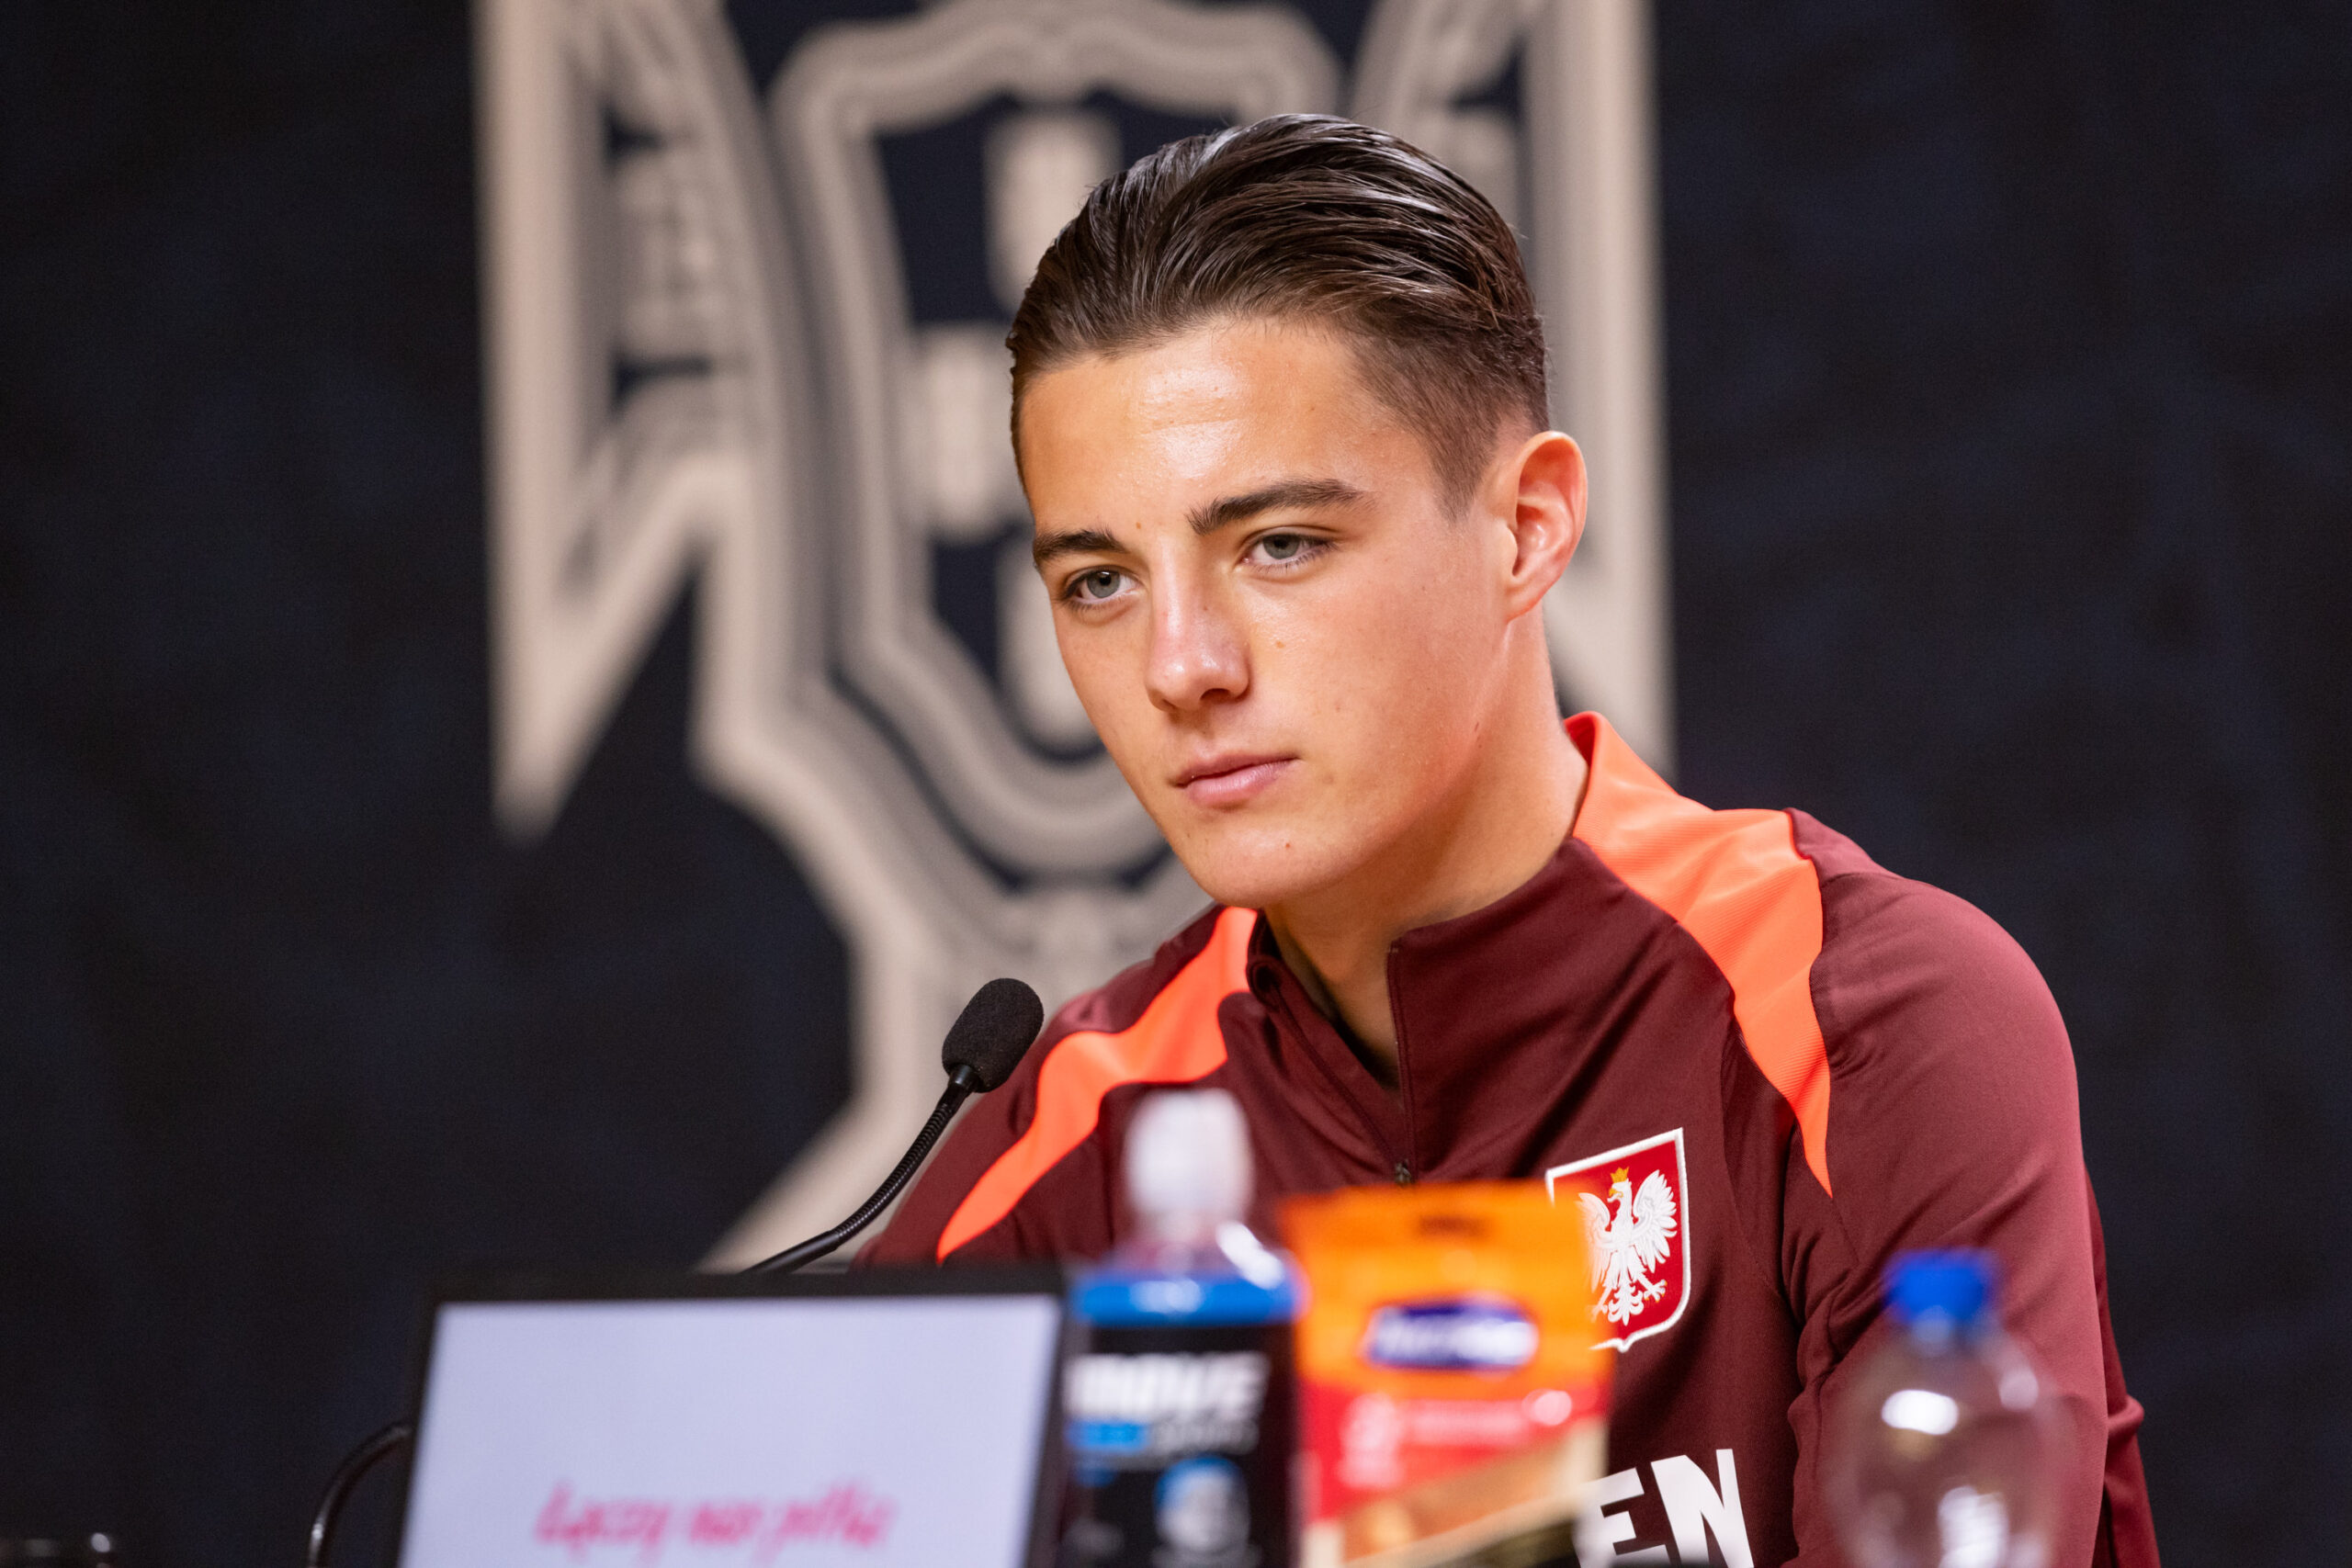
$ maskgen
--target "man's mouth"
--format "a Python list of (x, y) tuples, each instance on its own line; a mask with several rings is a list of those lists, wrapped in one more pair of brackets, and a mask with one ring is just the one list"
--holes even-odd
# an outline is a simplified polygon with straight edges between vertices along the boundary
[(1238, 806), (1264, 792), (1288, 772), (1297, 760), (1292, 756), (1268, 753), (1228, 753), (1204, 759), (1183, 769), (1175, 778), (1176, 785), (1196, 805), (1213, 807)]

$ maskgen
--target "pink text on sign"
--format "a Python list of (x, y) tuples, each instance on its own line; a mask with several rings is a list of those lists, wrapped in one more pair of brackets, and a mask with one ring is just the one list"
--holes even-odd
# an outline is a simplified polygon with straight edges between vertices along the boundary
[(752, 1563), (766, 1563), (788, 1547), (830, 1543), (870, 1550), (885, 1543), (897, 1505), (854, 1482), (839, 1482), (814, 1497), (769, 1500), (751, 1498), (669, 1499), (648, 1497), (590, 1498), (576, 1496), (569, 1481), (558, 1481), (537, 1517), (533, 1536), (540, 1544), (562, 1548), (575, 1562), (587, 1562), (593, 1551), (634, 1554), (640, 1562), (654, 1562), (673, 1546), (698, 1554), (743, 1551)]

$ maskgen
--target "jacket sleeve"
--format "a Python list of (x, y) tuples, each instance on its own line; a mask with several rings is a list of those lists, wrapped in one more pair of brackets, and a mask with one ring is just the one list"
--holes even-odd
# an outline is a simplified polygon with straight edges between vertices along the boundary
[(1990, 1249), (2001, 1263), (2003, 1322), (2038, 1364), (2059, 1414), (2063, 1447), (2050, 1472), (2059, 1494), (2052, 1563), (2066, 1568), (2104, 1561), (2155, 1568), (2135, 1441), (2141, 1411), (2124, 1392), (2109, 1328), (2095, 1209), (2082, 1156), (2071, 1045), (2048, 987), (2023, 952), (1990, 919), (1961, 900), (1875, 869), (1824, 878), (1825, 942), (1811, 979), (1831, 1075), (1826, 1158), (1834, 1196), (1824, 1191), (1799, 1158), (1789, 1161), (1782, 1269), (1800, 1325), (1800, 1393), (1790, 1413), (1799, 1450), (1794, 1525), (1802, 1563), (1841, 1562), (1822, 1493), (1824, 1438), (1852, 1374), (1896, 1332), (1880, 1308), (1880, 1280), (1893, 1255), (1907, 1249), (1964, 1246)]

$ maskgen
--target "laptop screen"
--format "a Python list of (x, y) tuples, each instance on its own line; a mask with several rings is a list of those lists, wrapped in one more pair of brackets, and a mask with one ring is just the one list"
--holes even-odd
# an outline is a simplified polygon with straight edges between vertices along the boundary
[(957, 1564), (1012, 1568), (1028, 1562), (1062, 1312), (1053, 1283), (937, 1294), (953, 1275), (928, 1274), (924, 1294), (891, 1294), (871, 1276), (847, 1294), (609, 1300), (444, 1301), (433, 1325), (400, 1559), (402, 1568), (783, 1568), (794, 1563)]

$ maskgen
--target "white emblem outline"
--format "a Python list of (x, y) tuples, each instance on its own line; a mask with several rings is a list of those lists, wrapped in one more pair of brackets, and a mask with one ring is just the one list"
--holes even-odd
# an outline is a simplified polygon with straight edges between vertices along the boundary
[(1327, 110), (1336, 100), (1338, 68), (1319, 38), (1295, 14), (1262, 6), (1206, 12), (1160, 0), (993, 0), (942, 6), (904, 20), (831, 28), (804, 44), (769, 89), (769, 118), (787, 187), (808, 213), (812, 323), (832, 402), (846, 412), (832, 429), (843, 450), (826, 504), (841, 513), (850, 565), (835, 589), (851, 604), (842, 651), (854, 678), (893, 719), (933, 778), (943, 782), (964, 827), (995, 855), (1039, 870), (1101, 874), (1150, 854), (1160, 836), (1107, 756), (1055, 764), (1026, 751), (1005, 724), (979, 672), (903, 584), (928, 577), (902, 460), (903, 378), (913, 353), (912, 325), (876, 139), (947, 119), (1006, 92), (1037, 105), (1069, 105), (1103, 87), (1163, 108), (1242, 121), (1282, 110)]
[(1663, 1322), (1595, 1343), (1594, 1348), (1612, 1348), (1622, 1352), (1639, 1340), (1672, 1328), (1687, 1311), (1691, 1296), (1691, 1262), (1693, 1221), (1687, 1170), (1684, 1129), (1679, 1126), (1668, 1132), (1620, 1146), (1590, 1157), (1551, 1168), (1544, 1173), (1547, 1195), (1556, 1205), (1558, 1182), (1615, 1161), (1653, 1150), (1670, 1141), (1675, 1150), (1675, 1193), (1679, 1228), (1674, 1239), (1680, 1250), (1682, 1287), (1674, 1311)]
[[(1146, 953), (1201, 902), (1172, 857), (1133, 887), (1100, 877), (1101, 848), (1062, 856), (1066, 869), (1012, 857), (1026, 883), (1011, 890), (972, 852), (989, 840), (973, 812), (944, 818), (936, 786), (827, 672), (846, 528), (820, 431), (831, 384), (815, 351), (827, 324), (810, 318), (813, 264), (775, 122), (714, 0), (477, 0), (495, 800), (505, 830), (526, 841), (550, 825), (662, 624), (689, 583), (700, 584), (688, 761), (697, 779), (760, 820), (789, 852), (850, 952), (852, 1098), (720, 1245), (711, 1263), (748, 1260), (828, 1223), (872, 1190), (935, 1094), (937, 1041), (967, 990), (994, 973), (1021, 974), (1057, 1001)], [(1351, 102), (1357, 117), (1427, 139), (1471, 89), (1453, 42), (1506, 16), (1529, 49), (1524, 121), (1538, 295), (1559, 339), (1562, 419), (1593, 455), (1595, 536), (1545, 608), (1562, 683), (1662, 766), (1669, 764), (1662, 570), (1660, 507), (1645, 0), (1373, 0)], [(622, 395), (609, 388), (616, 240), (644, 242), (642, 197), (654, 203), (662, 263), (695, 273), (657, 326), (716, 322), (701, 368)], [(627, 189), (597, 158), (597, 116), (607, 103), (628, 108), (657, 135), (660, 165)], [(994, 23), (1007, 14), (1067, 14), (1078, 0), (947, 0), (899, 22), (836, 24), (830, 32)], [(1276, 9), (1125, 0), (1099, 10), (1215, 21)], [(1584, 222), (1545, 227), (1572, 205)]]

